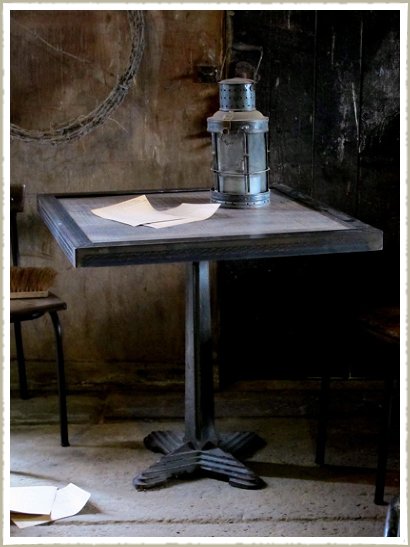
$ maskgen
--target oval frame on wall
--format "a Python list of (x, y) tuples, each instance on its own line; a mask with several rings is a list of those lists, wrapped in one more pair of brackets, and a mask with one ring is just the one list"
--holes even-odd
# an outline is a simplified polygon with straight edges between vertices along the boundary
[(127, 11), (131, 35), (131, 51), (127, 68), (119, 79), (116, 85), (102, 103), (86, 115), (70, 121), (65, 124), (49, 130), (43, 130), (25, 129), (15, 124), (11, 124), (11, 138), (21, 140), (27, 142), (36, 142), (42, 144), (50, 144), (54, 145), (61, 144), (77, 140), (90, 132), (104, 123), (110, 115), (121, 103), (127, 94), (133, 79), (137, 72), (141, 61), (144, 48), (144, 16), (141, 10)]

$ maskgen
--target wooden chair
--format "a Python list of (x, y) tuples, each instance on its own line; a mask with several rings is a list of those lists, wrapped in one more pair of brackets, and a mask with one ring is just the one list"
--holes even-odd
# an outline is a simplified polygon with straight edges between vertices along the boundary
[[(22, 322), (38, 319), (48, 312), (54, 331), (56, 347), (56, 356), (59, 402), (60, 432), (62, 446), (69, 446), (65, 380), (62, 330), (58, 312), (67, 308), (66, 303), (60, 300), (56, 295), (49, 293), (48, 297), (10, 299), (10, 321), (14, 326), (20, 395), (22, 399), (28, 399), (28, 393), (25, 360), (23, 345), (22, 328)], [(17, 215), (24, 211), (24, 185), (12, 185), (10, 189), (10, 210), (11, 246), (12, 262), (14, 266), (19, 266), (20, 259), (17, 222)]]
[[(384, 398), (380, 425), (374, 501), (379, 505), (384, 505), (384, 494), (389, 445), (391, 435), (393, 402), (398, 383), (400, 356), (400, 311), (399, 306), (382, 306), (358, 317), (358, 325), (362, 332), (374, 339), (386, 352), (386, 362), (384, 368)], [(325, 375), (322, 379), (319, 408), (319, 419), (315, 462), (322, 466), (325, 462), (325, 453), (328, 413), (328, 404), (330, 389), (330, 377)]]

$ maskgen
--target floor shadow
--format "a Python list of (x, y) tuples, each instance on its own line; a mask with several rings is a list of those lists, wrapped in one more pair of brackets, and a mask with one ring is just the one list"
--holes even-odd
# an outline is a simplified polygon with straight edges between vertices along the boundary
[(99, 507), (89, 500), (88, 500), (86, 504), (81, 511), (78, 512), (77, 515), (99, 514), (103, 512), (99, 509)]
[[(375, 480), (376, 470), (371, 468), (348, 466), (337, 466), (327, 465), (314, 467), (286, 464), (252, 461), (245, 464), (258, 475), (264, 477), (284, 478), (302, 480), (326, 482), (332, 482), (366, 484), (374, 484)], [(399, 471), (388, 471), (386, 478), (386, 485), (393, 486), (399, 481)]]

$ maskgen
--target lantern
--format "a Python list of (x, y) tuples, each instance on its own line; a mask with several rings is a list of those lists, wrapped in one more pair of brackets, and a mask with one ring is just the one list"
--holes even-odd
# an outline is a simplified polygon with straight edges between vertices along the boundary
[(268, 145), (268, 129), (269, 119), (256, 110), (255, 103), (255, 84), (253, 80), (242, 78), (231, 78), (219, 82), (219, 92), (220, 110), (207, 120), (207, 128), (212, 136), (212, 144), (214, 183), (214, 187), (211, 192), (211, 201), (218, 203), (223, 207), (240, 208), (251, 208), (260, 207), (268, 204), (270, 199), (269, 184)]

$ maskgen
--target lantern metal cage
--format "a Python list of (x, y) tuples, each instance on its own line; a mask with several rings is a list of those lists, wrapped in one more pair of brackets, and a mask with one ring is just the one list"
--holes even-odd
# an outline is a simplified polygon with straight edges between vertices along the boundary
[(224, 207), (241, 208), (260, 207), (268, 204), (270, 200), (269, 181), (268, 136), (269, 118), (257, 111), (255, 105), (255, 84), (253, 80), (241, 78), (233, 78), (219, 81), (219, 93), (220, 109), (211, 117), (207, 121), (207, 128), (212, 136), (212, 144), (214, 183), (214, 187), (211, 192), (211, 201), (218, 203)]

